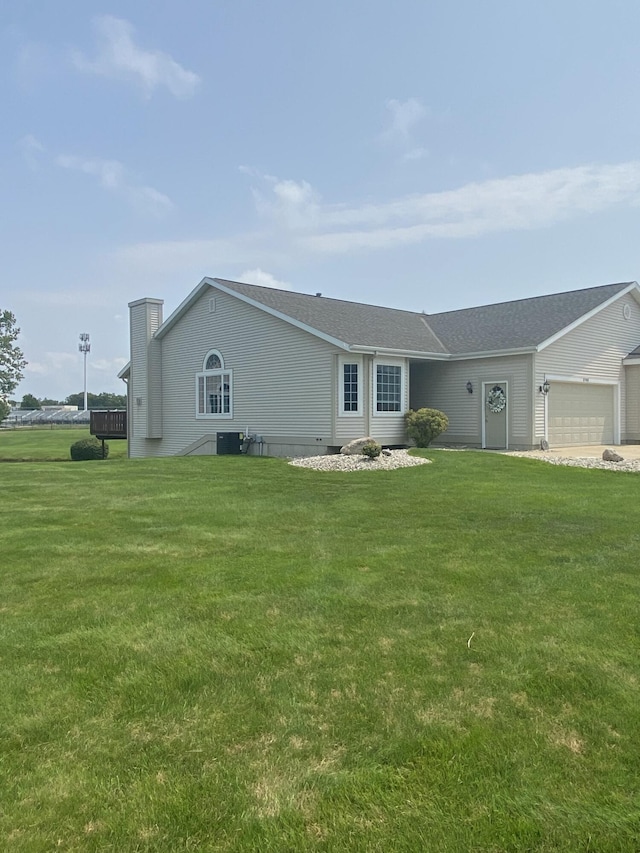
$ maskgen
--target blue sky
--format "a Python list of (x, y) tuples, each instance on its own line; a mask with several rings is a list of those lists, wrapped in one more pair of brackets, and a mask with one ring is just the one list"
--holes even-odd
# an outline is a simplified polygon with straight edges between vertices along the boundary
[(79, 332), (91, 333), (88, 390), (125, 392), (116, 374), (128, 357), (127, 302), (146, 295), (165, 299), (165, 317), (207, 274), (427, 313), (638, 278), (640, 214), (639, 5), (629, 2), (466, 0), (448, 4), (417, 0), (323, 0), (199, 0), (95, 3), (90, 0), (3, 0), (0, 22), (1, 249), (4, 269), (0, 306), (16, 313), (28, 367), (17, 393), (60, 398), (82, 390), (82, 358), (77, 349)]

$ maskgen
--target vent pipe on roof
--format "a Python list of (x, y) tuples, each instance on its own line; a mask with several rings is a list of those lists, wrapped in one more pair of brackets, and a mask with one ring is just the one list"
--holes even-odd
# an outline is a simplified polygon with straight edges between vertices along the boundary
[(318, 292), (314, 295), (317, 297), (321, 297), (322, 295), (322, 293), (320, 292)]

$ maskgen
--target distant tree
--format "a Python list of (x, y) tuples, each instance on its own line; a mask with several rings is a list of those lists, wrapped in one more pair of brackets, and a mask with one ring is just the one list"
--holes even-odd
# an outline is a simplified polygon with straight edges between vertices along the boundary
[(20, 329), (16, 327), (16, 317), (11, 311), (0, 309), (0, 420), (5, 418), (9, 410), (8, 397), (15, 389), (23, 377), (22, 371), (26, 364), (23, 354), (16, 344)]
[(100, 408), (112, 409), (125, 408), (127, 403), (125, 395), (119, 395), (114, 393), (104, 392), (96, 396), (95, 401), (95, 407)]
[(21, 402), (20, 407), (21, 409), (38, 410), (42, 408), (41, 402), (34, 395), (30, 394), (25, 394)]
[(60, 401), (53, 399), (47, 398), (43, 398), (40, 402), (40, 403), (42, 407), (47, 406), (56, 406), (60, 405)]
[[(76, 394), (72, 394), (65, 398), (64, 403), (65, 405), (76, 406), (79, 408), (83, 408), (84, 404), (84, 396), (82, 392)], [(88, 406), (92, 395), (88, 394), (87, 396), (88, 400)]]
[[(87, 392), (87, 405), (89, 409), (126, 409), (126, 396), (105, 392), (98, 394)], [(65, 405), (75, 405), (80, 409), (84, 409), (84, 394), (81, 392), (76, 394), (72, 394), (67, 397), (65, 401)]]

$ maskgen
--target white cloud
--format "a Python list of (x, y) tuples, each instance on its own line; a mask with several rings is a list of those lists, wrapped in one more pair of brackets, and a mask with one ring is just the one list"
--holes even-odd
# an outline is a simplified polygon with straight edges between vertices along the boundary
[(640, 160), (616, 165), (586, 166), (554, 170), (468, 184), (454, 190), (410, 196), (381, 204), (356, 207), (337, 207), (322, 210), (321, 220), (324, 227), (305, 239), (306, 247), (315, 251), (333, 253), (369, 248), (388, 248), (421, 242), (434, 238), (467, 238), (489, 233), (540, 228), (581, 215), (601, 211), (621, 203), (640, 203)]
[(120, 161), (95, 158), (84, 158), (68, 155), (59, 155), (55, 161), (57, 165), (63, 168), (77, 171), (97, 177), (101, 187), (108, 191), (124, 197), (130, 204), (140, 212), (147, 214), (162, 215), (170, 211), (173, 205), (170, 199), (165, 195), (152, 187), (136, 185), (130, 182), (126, 169)]
[(111, 377), (117, 374), (128, 361), (123, 357), (115, 357), (117, 358), (105, 359), (91, 359), (88, 363), (92, 370), (101, 373), (106, 373)]
[(93, 60), (89, 60), (79, 53), (73, 53), (73, 62), (79, 70), (110, 78), (133, 81), (141, 86), (146, 96), (150, 96), (158, 87), (165, 86), (176, 98), (186, 98), (192, 96), (201, 81), (197, 74), (184, 68), (169, 55), (159, 50), (146, 50), (136, 45), (133, 38), (134, 28), (128, 21), (111, 16), (105, 15), (94, 19), (94, 27), (98, 35), (99, 45), (97, 56)]
[(271, 175), (264, 175), (247, 167), (240, 167), (240, 171), (258, 179), (262, 185), (260, 189), (253, 187), (252, 192), (256, 209), (261, 216), (272, 219), (281, 225), (292, 228), (312, 227), (317, 221), (320, 199), (319, 195), (306, 180), (296, 181), (289, 179), (280, 179)]
[[(60, 375), (71, 375), (78, 370), (78, 365), (81, 364), (82, 354), (76, 353), (47, 351), (42, 354), (40, 361), (30, 360), (24, 370), (26, 380), (31, 376), (46, 377), (56, 377)], [(89, 373), (93, 371), (102, 374), (106, 374), (111, 378), (117, 374), (125, 364), (127, 360), (123, 357), (117, 357), (109, 359), (97, 359), (90, 356), (87, 361), (87, 368)]]
[(388, 126), (380, 136), (380, 140), (384, 145), (402, 152), (402, 158), (406, 160), (418, 160), (428, 155), (428, 150), (421, 145), (416, 143), (414, 132), (416, 128), (428, 114), (426, 109), (418, 99), (410, 98), (405, 101), (391, 99), (386, 102), (386, 107), (390, 114)]
[(395, 99), (386, 100), (386, 106), (391, 114), (391, 120), (390, 125), (383, 135), (394, 139), (399, 137), (405, 139), (409, 138), (416, 125), (426, 116), (427, 112), (425, 108), (417, 98), (410, 98), (403, 102)]
[[(267, 222), (262, 230), (217, 240), (189, 240), (138, 244), (121, 249), (116, 256), (122, 274), (139, 278), (140, 274), (164, 276), (180, 273), (192, 280), (198, 276), (222, 274), (221, 267), (245, 267), (243, 278), (259, 275), (269, 276), (262, 282), (255, 277), (249, 280), (270, 285), (271, 275), (262, 271), (270, 266), (283, 268), (294, 259), (306, 261), (315, 254), (334, 254), (395, 248), (436, 239), (464, 239), (494, 233), (547, 228), (559, 222), (605, 211), (618, 205), (640, 205), (640, 160), (612, 165), (591, 165), (532, 173), (470, 183), (452, 190), (409, 195), (394, 200), (358, 205), (340, 204), (322, 205), (317, 194), (306, 181), (284, 181), (268, 176), (261, 176), (270, 189), (261, 211)], [(313, 215), (303, 213), (310, 204)], [(283, 216), (282, 203), (290, 215)]]
[(18, 142), (24, 159), (27, 165), (32, 171), (36, 171), (39, 167), (40, 163), (41, 155), (45, 153), (45, 148), (33, 134), (27, 134)]
[(72, 365), (76, 365), (78, 359), (76, 355), (66, 352), (43, 352), (44, 359), (41, 361), (30, 360), (24, 370), (25, 376), (27, 378), (32, 375), (39, 376), (56, 376), (67, 371)]
[(250, 245), (252, 241), (251, 234), (228, 239), (207, 239), (175, 240), (139, 243), (122, 248), (115, 253), (114, 259), (121, 273), (128, 269), (137, 279), (142, 273), (151, 273), (157, 276), (182, 274), (217, 275), (216, 270), (223, 266), (245, 264), (249, 262), (253, 253)]
[(421, 147), (417, 147), (409, 150), (403, 155), (403, 159), (408, 161), (421, 159), (424, 157), (428, 156), (428, 149)]
[(278, 289), (291, 290), (291, 285), (287, 282), (281, 281), (277, 279), (270, 273), (259, 268), (247, 270), (240, 274), (239, 281), (251, 284)]

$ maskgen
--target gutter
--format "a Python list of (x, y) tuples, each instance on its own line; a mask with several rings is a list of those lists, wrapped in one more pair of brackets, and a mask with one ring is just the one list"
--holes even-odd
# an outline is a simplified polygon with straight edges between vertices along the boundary
[(453, 361), (507, 356), (532, 354), (538, 351), (537, 346), (489, 351), (462, 353), (430, 353), (422, 351), (416, 351), (379, 347), (368, 347), (357, 345), (352, 345), (348, 348), (353, 352), (375, 355), (394, 355), (398, 357), (406, 357), (424, 360)]
[(358, 345), (350, 345), (349, 350), (352, 352), (374, 355), (394, 355), (400, 357), (408, 357), (426, 360), (448, 360), (451, 356), (446, 353), (429, 353), (422, 351), (415, 351), (381, 347), (370, 347)]

